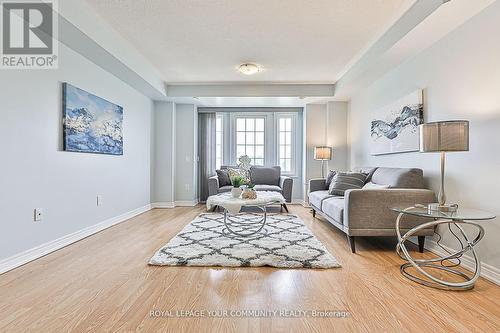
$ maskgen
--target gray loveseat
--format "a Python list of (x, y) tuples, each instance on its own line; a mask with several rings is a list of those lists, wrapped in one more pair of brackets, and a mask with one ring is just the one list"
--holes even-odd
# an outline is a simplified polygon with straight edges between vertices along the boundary
[[(389, 207), (400, 206), (411, 206), (418, 203), (423, 204), (435, 202), (435, 193), (430, 190), (424, 189), (423, 173), (422, 169), (406, 168), (394, 168), (380, 167), (378, 168), (358, 168), (353, 171), (364, 172), (369, 174), (367, 181), (377, 184), (391, 186), (387, 189), (357, 189), (347, 190), (344, 196), (329, 195), (326, 186), (325, 179), (311, 179), (309, 183), (309, 203), (313, 210), (313, 217), (317, 213), (329, 222), (347, 234), (351, 250), (355, 254), (355, 236), (391, 236), (396, 235), (395, 224), (397, 213), (391, 211)], [(422, 218), (405, 216), (402, 221), (403, 231), (407, 231), (412, 227), (428, 220)], [(423, 252), (424, 243), (426, 235), (432, 235), (434, 230), (430, 228), (417, 233), (420, 252)]]
[[(287, 202), (291, 202), (293, 182), (292, 178), (281, 175), (281, 169), (279, 166), (269, 167), (252, 166), (250, 170), (250, 180), (255, 186), (255, 191), (276, 191), (281, 193)], [(232, 187), (231, 185), (221, 186), (219, 184), (219, 180), (217, 175), (208, 178), (209, 192), (209, 196), (230, 191)], [(227, 169), (229, 166), (222, 166), (221, 169)], [(231, 168), (237, 168), (236, 166)]]

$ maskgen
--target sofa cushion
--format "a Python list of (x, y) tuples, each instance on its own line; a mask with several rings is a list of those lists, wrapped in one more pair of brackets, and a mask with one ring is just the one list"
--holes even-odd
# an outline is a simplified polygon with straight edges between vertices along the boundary
[(219, 193), (227, 192), (232, 191), (230, 190), (234, 187), (230, 185), (226, 186), (224, 186), (219, 188)]
[(219, 186), (220, 187), (231, 185), (231, 181), (227, 169), (223, 169), (225, 170), (216, 170), (217, 176), (218, 176)]
[(330, 195), (338, 195), (343, 196), (346, 190), (351, 189), (360, 189), (364, 186), (367, 176), (365, 173), (351, 172), (337, 172), (330, 186), (328, 191)]
[(322, 209), (322, 203), (324, 199), (333, 197), (329, 194), (327, 190), (321, 190), (319, 191), (310, 192), (308, 196), (309, 198), (309, 202), (314, 206), (319, 209)]
[(250, 180), (253, 184), (258, 185), (274, 185), (279, 186), (280, 182), (281, 170), (280, 166), (268, 167), (264, 167), (252, 166), (250, 170)]
[(388, 185), (392, 188), (413, 188), (417, 189), (424, 188), (423, 173), (422, 169), (412, 168), (396, 168), (380, 167), (376, 169), (371, 178), (371, 182), (378, 184), (383, 184)]
[(343, 224), (344, 201), (344, 197), (332, 197), (324, 200), (322, 206), (322, 212), (324, 213), (339, 223)]
[(281, 192), (282, 189), (278, 186), (274, 185), (255, 185), (254, 189), (257, 191), (272, 191)]

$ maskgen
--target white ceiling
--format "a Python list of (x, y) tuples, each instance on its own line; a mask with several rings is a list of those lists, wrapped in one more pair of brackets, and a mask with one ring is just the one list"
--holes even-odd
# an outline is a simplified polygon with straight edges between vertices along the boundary
[[(121, 34), (135, 46), (161, 73), (165, 82), (235, 82), (248, 81), (271, 82), (335, 82), (362, 53), (415, 1), (412, 0), (244, 0), (86, 0), (90, 5)], [(235, 69), (243, 62), (254, 62), (263, 66), (263, 71), (253, 76), (244, 76)]]

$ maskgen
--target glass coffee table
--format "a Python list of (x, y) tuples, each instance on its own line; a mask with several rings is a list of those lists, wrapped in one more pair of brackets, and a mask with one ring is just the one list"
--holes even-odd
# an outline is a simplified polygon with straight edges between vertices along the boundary
[[(390, 209), (399, 213), (396, 222), (396, 230), (398, 238), (398, 243), (396, 247), (396, 251), (400, 258), (408, 262), (400, 266), (401, 273), (407, 278), (418, 283), (435, 288), (449, 290), (468, 290), (473, 288), (476, 281), (479, 278), (481, 270), (480, 261), (474, 247), (484, 237), (484, 228), (475, 221), (482, 221), (491, 220), (495, 218), (493, 214), (479, 210), (459, 208), (456, 212), (444, 212), (428, 210), (427, 206), (421, 205), (416, 205), (411, 207), (395, 207)], [(446, 255), (431, 259), (414, 259), (410, 254), (405, 245), (405, 241), (420, 230), (431, 227), (436, 227), (443, 224), (448, 226), (449, 230), (460, 240), (458, 236), (453, 233), (451, 227), (454, 226), (456, 230), (463, 238), (462, 249), (454, 252), (452, 251)], [(444, 262), (449, 260), (458, 259), (465, 253), (470, 251), (472, 255), (475, 267), (474, 274), (470, 276), (461, 271), (451, 268), (450, 265), (444, 265)], [(406, 215), (410, 215), (420, 217), (430, 218), (434, 221), (423, 223), (411, 229), (403, 235), (401, 235), (401, 218)], [(457, 276), (464, 281), (457, 282), (440, 279), (430, 272), (434, 271), (443, 271)], [(469, 237), (462, 226), (469, 225), (475, 227), (477, 232), (474, 238)], [(413, 267), (423, 278), (409, 272), (408, 269)]]
[[(257, 191), (257, 199), (251, 199), (233, 198), (230, 192), (217, 194), (209, 197), (206, 202), (208, 211), (217, 207), (222, 207), (224, 211), (224, 227), (223, 232), (227, 235), (233, 235), (241, 237), (245, 237), (256, 236), (260, 234), (266, 234), (265, 226), (267, 221), (267, 208), (272, 205), (280, 205), (280, 207), (286, 204), (283, 196), (280, 192), (266, 191)], [(263, 215), (253, 214), (248, 214), (244, 215), (239, 213), (242, 207), (255, 207), (262, 211)]]

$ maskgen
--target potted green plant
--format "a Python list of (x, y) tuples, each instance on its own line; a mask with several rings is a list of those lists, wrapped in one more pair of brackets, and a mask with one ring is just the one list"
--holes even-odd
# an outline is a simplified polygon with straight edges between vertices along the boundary
[(245, 182), (244, 178), (240, 176), (235, 176), (231, 178), (231, 180), (233, 187), (231, 190), (232, 197), (237, 198), (241, 195), (242, 191), (241, 187)]

